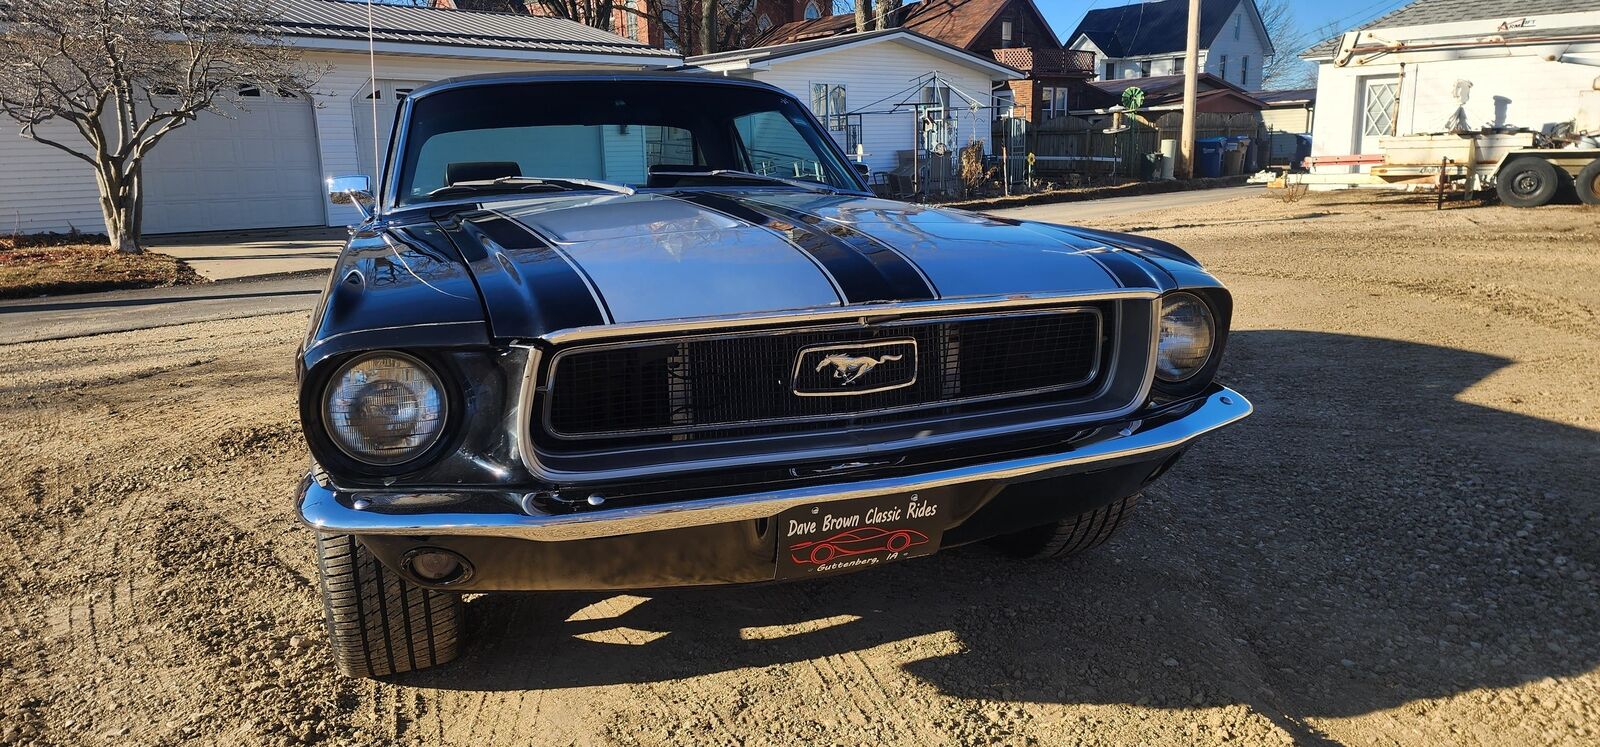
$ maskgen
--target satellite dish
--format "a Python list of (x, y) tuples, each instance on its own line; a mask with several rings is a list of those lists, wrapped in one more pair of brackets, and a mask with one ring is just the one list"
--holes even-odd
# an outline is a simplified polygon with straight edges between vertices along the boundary
[(1141, 108), (1145, 100), (1145, 92), (1139, 87), (1135, 86), (1131, 86), (1123, 90), (1121, 97), (1121, 106), (1126, 110), (1130, 112), (1135, 111)]

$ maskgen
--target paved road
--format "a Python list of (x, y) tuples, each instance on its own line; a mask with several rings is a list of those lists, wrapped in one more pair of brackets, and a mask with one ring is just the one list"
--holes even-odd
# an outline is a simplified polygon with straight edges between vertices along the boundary
[(312, 273), (257, 281), (221, 282), (201, 285), (83, 294), (16, 301), (0, 301), (0, 344), (46, 340), (189, 323), (199, 321), (236, 318), (306, 310), (313, 306), (326, 281), (326, 273)]
[(1265, 189), (1259, 185), (1245, 186), (1114, 198), (1053, 204), (989, 211), (997, 215), (1062, 224), (1092, 225), (1096, 220), (1116, 217), (1124, 214), (1155, 209), (1171, 209), (1199, 205), (1262, 193)]

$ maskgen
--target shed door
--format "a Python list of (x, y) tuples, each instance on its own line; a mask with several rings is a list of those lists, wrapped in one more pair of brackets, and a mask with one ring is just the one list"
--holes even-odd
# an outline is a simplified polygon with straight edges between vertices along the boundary
[(1356, 153), (1373, 154), (1380, 152), (1380, 138), (1396, 134), (1395, 123), (1398, 114), (1399, 78), (1394, 76), (1364, 78), (1361, 90), (1362, 101), (1358, 113)]
[(226, 109), (227, 117), (210, 111), (167, 135), (150, 153), (143, 167), (144, 233), (180, 232), (319, 225), (326, 222), (312, 104), (304, 97), (276, 95), (261, 89), (246, 89), (243, 98), (248, 110)]

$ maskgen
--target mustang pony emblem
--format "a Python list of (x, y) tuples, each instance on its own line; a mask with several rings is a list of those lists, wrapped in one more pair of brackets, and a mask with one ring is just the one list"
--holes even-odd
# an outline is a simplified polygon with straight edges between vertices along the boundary
[(834, 367), (833, 378), (843, 380), (839, 382), (840, 386), (849, 385), (868, 373), (882, 363), (902, 360), (902, 355), (887, 354), (876, 358), (868, 356), (853, 356), (846, 354), (834, 354), (823, 358), (815, 367), (815, 371), (820, 372), (830, 365)]

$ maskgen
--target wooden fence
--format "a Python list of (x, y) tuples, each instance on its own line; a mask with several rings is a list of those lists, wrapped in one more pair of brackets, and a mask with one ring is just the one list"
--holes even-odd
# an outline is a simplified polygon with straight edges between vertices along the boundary
[[(1105, 133), (1112, 120), (1110, 114), (1087, 117), (1062, 116), (1029, 126), (1024, 137), (1028, 151), (1034, 154), (1033, 174), (1039, 178), (1092, 183), (1140, 179), (1143, 162), (1147, 154), (1160, 152), (1160, 140), (1179, 138), (1181, 133), (1181, 112), (1167, 112), (1152, 116), (1127, 116), (1122, 119), (1127, 129), (1118, 133)], [(1258, 113), (1200, 113), (1196, 121), (1198, 138), (1245, 135), (1264, 140), (1267, 133)], [(997, 143), (1006, 123), (1002, 121), (996, 125)]]

